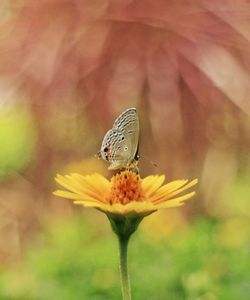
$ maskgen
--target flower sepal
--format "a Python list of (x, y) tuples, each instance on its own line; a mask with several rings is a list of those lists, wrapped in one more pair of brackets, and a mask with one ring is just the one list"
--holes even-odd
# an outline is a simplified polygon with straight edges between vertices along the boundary
[(120, 237), (130, 237), (137, 229), (139, 225), (145, 216), (146, 215), (140, 215), (135, 213), (131, 213), (124, 215), (108, 213), (106, 213), (107, 216), (110, 222), (113, 232)]

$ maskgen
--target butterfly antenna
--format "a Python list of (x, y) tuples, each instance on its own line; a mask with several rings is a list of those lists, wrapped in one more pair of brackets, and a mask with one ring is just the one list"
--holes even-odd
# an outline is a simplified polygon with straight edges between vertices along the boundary
[(158, 168), (158, 165), (147, 157), (143, 155), (144, 156), (140, 155), (139, 154), (138, 158), (142, 158), (146, 160), (147, 161), (156, 168)]

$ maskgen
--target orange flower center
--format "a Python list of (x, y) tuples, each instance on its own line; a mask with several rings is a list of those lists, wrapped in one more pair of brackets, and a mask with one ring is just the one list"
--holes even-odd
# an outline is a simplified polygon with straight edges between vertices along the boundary
[(112, 177), (111, 182), (111, 191), (109, 199), (109, 203), (111, 204), (120, 203), (124, 205), (127, 204), (132, 201), (139, 201), (143, 198), (143, 194), (141, 184), (141, 179), (139, 175), (131, 171), (124, 171), (122, 172), (117, 174)]

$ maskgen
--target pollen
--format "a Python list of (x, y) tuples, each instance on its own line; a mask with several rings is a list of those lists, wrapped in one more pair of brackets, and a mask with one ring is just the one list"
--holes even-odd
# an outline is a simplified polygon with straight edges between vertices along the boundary
[(111, 190), (110, 195), (108, 200), (111, 205), (117, 203), (119, 203), (125, 205), (133, 201), (141, 201), (143, 198), (143, 193), (142, 189), (141, 182), (142, 181), (139, 175), (131, 171), (124, 171), (113, 176), (111, 180)]

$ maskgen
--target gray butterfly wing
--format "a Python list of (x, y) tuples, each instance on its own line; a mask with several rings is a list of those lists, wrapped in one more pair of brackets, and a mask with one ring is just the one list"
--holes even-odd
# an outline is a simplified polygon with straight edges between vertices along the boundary
[[(117, 154), (117, 161), (118, 161), (120, 157), (122, 161), (125, 166), (129, 166), (135, 159), (136, 154), (137, 155), (139, 135), (139, 120), (136, 108), (130, 108), (126, 110), (115, 120), (115, 121), (113, 125), (113, 129), (119, 131), (123, 133), (124, 137), (122, 144), (122, 146)], [(109, 167), (112, 168), (112, 165)]]
[(112, 129), (110, 129), (106, 134), (104, 137), (101, 147), (101, 155), (103, 159), (108, 161), (111, 162), (115, 159), (117, 151), (119, 151), (121, 148), (121, 144), (125, 138), (123, 134), (123, 133), (118, 130)]
[(110, 169), (116, 169), (123, 168), (127, 166), (132, 162), (134, 157), (129, 157), (132, 155), (128, 152), (131, 147), (130, 141), (126, 139), (123, 133), (119, 130), (112, 129), (108, 131), (103, 140), (100, 153), (102, 158), (107, 161), (111, 164), (109, 168)]
[(135, 130), (138, 126), (137, 131), (139, 131), (139, 122), (137, 113), (136, 108), (130, 108), (126, 110), (120, 115), (118, 117), (115, 121), (112, 128), (115, 129), (117, 129), (123, 132), (130, 130)]
[(134, 162), (136, 154), (138, 149), (139, 129), (139, 121), (137, 113), (135, 108), (129, 108), (120, 115), (115, 121), (112, 128), (106, 134), (103, 140), (100, 153), (102, 158), (110, 162), (111, 164), (109, 169), (114, 169), (123, 168), (128, 166)]
[(139, 120), (136, 108), (130, 108), (126, 110), (114, 121), (113, 128), (114, 129), (121, 131), (124, 135), (128, 148), (128, 153), (132, 160), (134, 158), (138, 148), (139, 132)]

